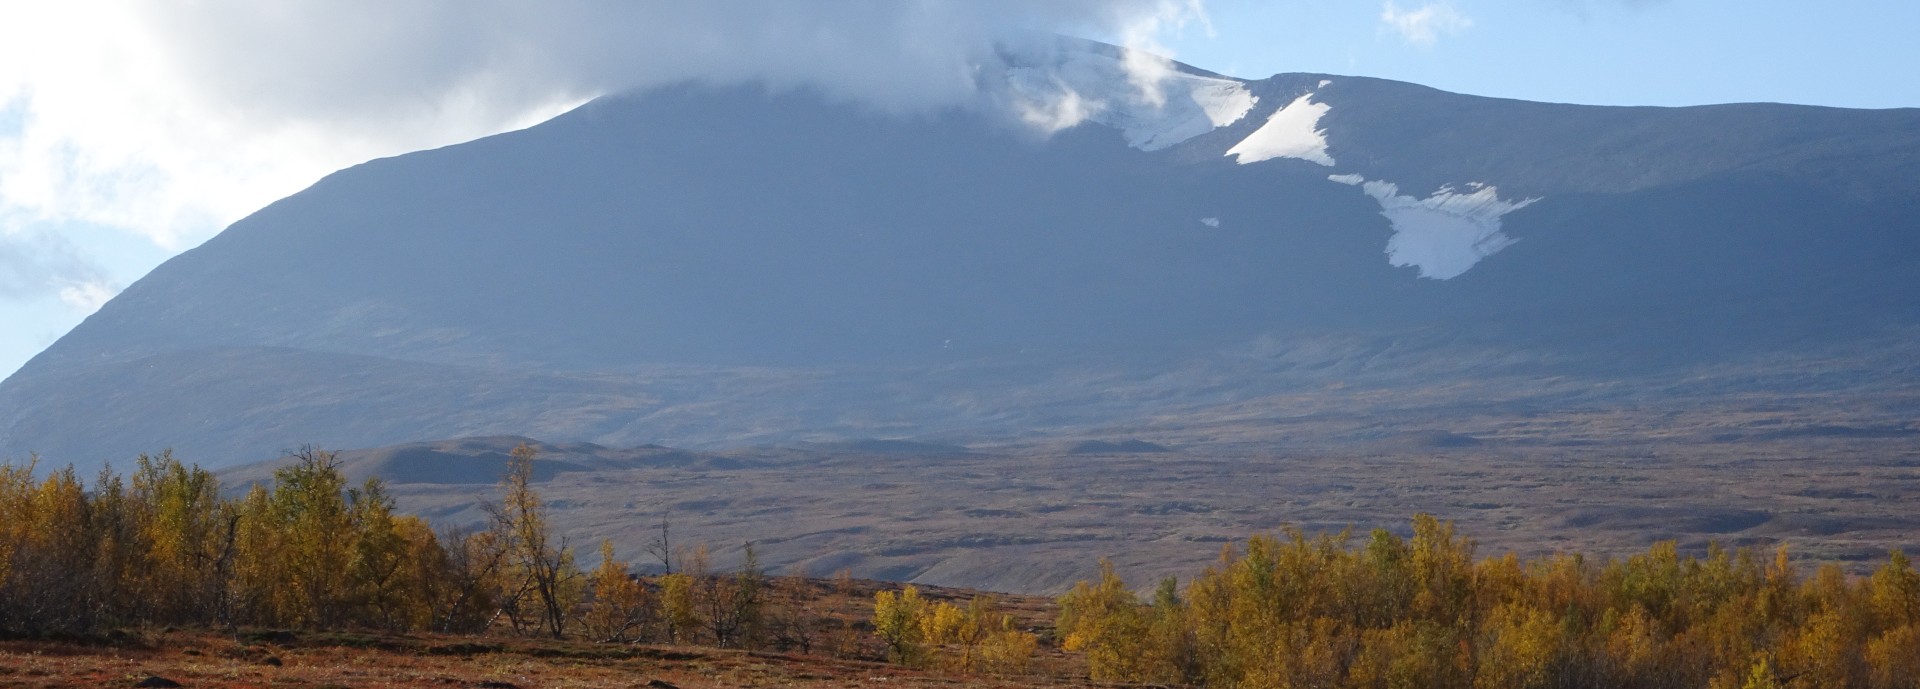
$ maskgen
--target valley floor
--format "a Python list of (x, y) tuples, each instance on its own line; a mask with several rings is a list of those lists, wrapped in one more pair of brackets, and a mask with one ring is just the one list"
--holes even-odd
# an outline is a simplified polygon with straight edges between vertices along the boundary
[[(1883, 560), (1890, 549), (1920, 550), (1920, 446), (1911, 438), (1815, 437), (1741, 443), (1683, 439), (1590, 446), (1528, 446), (1482, 430), (1480, 444), (1446, 448), (1438, 443), (1249, 451), (1086, 454), (1018, 450), (943, 457), (857, 453), (826, 457), (779, 458), (733, 467), (654, 467), (567, 473), (540, 484), (558, 529), (584, 544), (610, 538), (622, 553), (644, 553), (663, 517), (671, 520), (676, 542), (710, 544), (721, 567), (737, 561), (741, 544), (751, 540), (772, 572), (823, 577), (845, 568), (856, 577), (1000, 591), (1055, 594), (1094, 574), (1095, 559), (1109, 556), (1130, 582), (1189, 575), (1215, 561), (1221, 546), (1292, 525), (1314, 534), (1387, 528), (1404, 534), (1407, 515), (1424, 512), (1458, 523), (1488, 557), (1578, 552), (1622, 558), (1660, 541), (1677, 540), (1685, 553), (1704, 553), (1709, 543), (1769, 550), (1786, 545), (1803, 564), (1837, 563), (1861, 575)], [(400, 509), (451, 524), (483, 524), (487, 484), (394, 483)], [(1624, 422), (1562, 414), (1557, 420), (1598, 425)]]

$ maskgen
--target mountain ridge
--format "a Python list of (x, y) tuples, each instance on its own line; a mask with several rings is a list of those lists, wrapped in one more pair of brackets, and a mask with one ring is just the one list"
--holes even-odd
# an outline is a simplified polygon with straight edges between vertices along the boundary
[[(684, 86), (599, 100), (530, 129), (353, 166), (263, 209), (141, 279), (0, 385), (0, 453), (90, 463), (172, 446), (218, 467), (265, 458), (293, 443), (364, 448), (432, 437), (508, 434), (620, 444), (657, 441), (692, 446), (865, 437), (1028, 437), (1327, 385), (1358, 369), (1394, 385), (1575, 375), (1616, 382), (1783, 352), (1814, 362), (1876, 337), (1907, 343), (1919, 319), (1920, 110), (1855, 111), (1761, 104), (1671, 109), (1529, 104), (1365, 78), (1299, 74), (1249, 82), (1180, 67), (1193, 104), (1182, 124), (1144, 128), (1135, 93), (1094, 92), (1109, 107), (1045, 137), (1022, 131), (1019, 119), (960, 109), (902, 119), (797, 91)], [(999, 96), (1050, 112), (1074, 83), (1032, 81)], [(1158, 381), (1138, 398), (1102, 399), (1101, 390), (1124, 380)], [(1111, 89), (1115, 68), (1094, 62), (1063, 72)], [(1302, 358), (1298, 366), (1245, 355), (1264, 347)], [(1269, 125), (1259, 153), (1225, 157)], [(1216, 126), (1162, 147), (1199, 116)]]

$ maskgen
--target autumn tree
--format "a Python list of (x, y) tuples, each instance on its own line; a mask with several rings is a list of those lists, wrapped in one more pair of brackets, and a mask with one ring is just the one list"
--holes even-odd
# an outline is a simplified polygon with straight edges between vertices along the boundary
[(442, 618), (442, 612), (456, 592), (453, 586), (458, 580), (453, 571), (449, 550), (440, 540), (437, 533), (426, 519), (413, 515), (401, 515), (393, 518), (393, 529), (398, 542), (399, 559), (393, 578), (392, 590), (397, 592), (390, 600), (391, 607), (375, 610), (373, 614), (390, 628), (398, 630), (432, 629)]
[(243, 504), (243, 520), (248, 527), (242, 554), (253, 577), (249, 581), (261, 617), (273, 624), (334, 628), (346, 621), (349, 567), (355, 545), (353, 515), (336, 454), (308, 447), (292, 454), (290, 463), (274, 471), (272, 489)]
[(1144, 681), (1156, 673), (1145, 665), (1148, 622), (1138, 598), (1115, 572), (1111, 561), (1101, 559), (1098, 582), (1080, 582), (1059, 599), (1059, 611), (1055, 626), (1063, 639), (1062, 647), (1067, 650), (1085, 652), (1091, 677), (1098, 681)]
[(1896, 549), (1889, 554), (1887, 562), (1876, 570), (1868, 582), (1869, 603), (1879, 625), (1888, 629), (1920, 624), (1920, 573), (1914, 570), (1910, 559), (1901, 551)]
[(977, 651), (977, 662), (980, 669), (989, 672), (1005, 674), (1024, 674), (1028, 672), (1039, 644), (1039, 639), (1034, 633), (1016, 628), (1010, 617), (1001, 617), (998, 625), (989, 625)]
[(795, 650), (802, 654), (812, 654), (825, 615), (814, 582), (808, 579), (794, 578), (787, 580), (783, 597), (770, 607), (766, 616), (768, 632), (772, 645), (781, 650)]
[(632, 575), (627, 564), (617, 559), (611, 541), (603, 540), (600, 547), (600, 563), (590, 575), (590, 604), (582, 624), (590, 639), (617, 643), (635, 640), (646, 620), (648, 605), (646, 590)]
[(874, 633), (885, 645), (889, 659), (902, 665), (916, 665), (923, 661), (924, 653), (924, 620), (928, 607), (915, 586), (907, 586), (899, 592), (884, 590), (876, 592), (872, 622)]
[(509, 574), (506, 579), (512, 582), (510, 592), (503, 596), (503, 609), (517, 625), (523, 621), (555, 638), (563, 638), (570, 611), (579, 602), (581, 578), (565, 536), (555, 539), (551, 532), (544, 502), (533, 486), (535, 448), (523, 443), (511, 451), (506, 472), (501, 481), (502, 501), (488, 506), (497, 540), (504, 546)]
[(1167, 577), (1160, 581), (1155, 590), (1151, 604), (1146, 610), (1146, 645), (1143, 663), (1148, 669), (1149, 681), (1171, 684), (1189, 684), (1201, 680), (1195, 636), (1187, 604), (1181, 597), (1177, 578)]
[(658, 580), (661, 591), (661, 615), (669, 642), (679, 644), (693, 643), (695, 634), (701, 626), (694, 593), (694, 578), (683, 571), (665, 575)]
[(138, 587), (155, 621), (183, 622), (212, 610), (223, 623), (231, 623), (230, 598), (239, 515), (236, 505), (220, 498), (218, 481), (211, 473), (196, 466), (188, 467), (166, 450), (155, 457), (139, 455), (131, 483), (131, 500), (142, 515), (142, 538), (151, 550)]
[(477, 531), (463, 528), (448, 528), (440, 531), (437, 541), (445, 546), (440, 554), (443, 579), (435, 600), (433, 618), (434, 628), (444, 632), (476, 632), (484, 630), (499, 607), (500, 595), (507, 586), (503, 581), (507, 552), (494, 530)]
[(31, 461), (21, 467), (8, 463), (0, 463), (0, 631), (12, 630), (17, 623), (20, 612), (8, 606), (19, 597), (14, 584), (14, 560), (22, 552), (33, 515), (29, 499), (35, 462)]
[(203, 554), (217, 573), (227, 568), (224, 562), (232, 559), (232, 597), (238, 618), (263, 624), (334, 628), (350, 625), (400, 630), (431, 627), (446, 583), (448, 558), (429, 525), (416, 517), (397, 515), (381, 481), (372, 478), (350, 489), (336, 454), (308, 448), (292, 455), (289, 464), (275, 471), (271, 488), (256, 484), (239, 503), (216, 511), (215, 520), (230, 525), (202, 552), (233, 552), (232, 556)]
[(370, 478), (360, 487), (348, 491), (349, 521), (352, 525), (350, 553), (345, 573), (350, 600), (361, 612), (359, 622), (366, 625), (398, 630), (414, 627), (430, 614), (429, 598), (421, 588), (426, 583), (415, 578), (409, 566), (420, 549), (409, 540), (433, 538), (431, 531), (417, 528), (394, 515), (392, 502), (378, 478)]
[(1868, 667), (1868, 686), (1872, 689), (1920, 689), (1920, 626), (1910, 624), (1889, 630), (1868, 642), (1864, 651)]
[(10, 568), (14, 591), (25, 594), (15, 600), (16, 621), (28, 632), (81, 632), (100, 622), (94, 566), (97, 551), (92, 516), (93, 506), (72, 467), (52, 473), (28, 495), (23, 538)]
[(1824, 566), (1802, 582), (1782, 549), (1768, 562), (1748, 550), (1709, 546), (1703, 556), (1683, 554), (1672, 541), (1620, 560), (1591, 560), (1574, 553), (1528, 561), (1509, 555), (1475, 562), (1472, 543), (1443, 522), (1422, 514), (1413, 520), (1410, 540), (1377, 529), (1364, 543), (1353, 544), (1344, 533), (1310, 537), (1296, 530), (1248, 539), (1241, 550), (1229, 547), (1184, 590), (1164, 583), (1150, 604), (1141, 604), (1106, 564), (1098, 580), (1078, 583), (1060, 602), (1059, 629), (1066, 649), (1083, 653), (1096, 679), (1232, 687), (1504, 688), (1602, 686), (1626, 689), (1671, 689), (1815, 686), (1911, 689), (1920, 658), (1920, 637), (1912, 620), (1919, 572), (1895, 553), (1869, 577), (1850, 576), (1837, 566)]
[[(727, 576), (708, 573), (701, 577), (701, 597), (705, 604), (705, 622), (715, 644), (721, 647), (741, 646), (750, 648), (758, 645), (764, 632), (764, 614), (766, 578), (753, 545), (749, 543), (744, 546), (742, 560), (734, 575)], [(703, 572), (707, 566), (703, 563), (700, 568)]]
[(1561, 623), (1553, 614), (1522, 604), (1509, 603), (1493, 609), (1482, 627), (1478, 648), (1473, 686), (1477, 689), (1545, 689), (1554, 686), (1565, 640)]
[(935, 602), (921, 608), (921, 640), (937, 661), (947, 668), (963, 672), (991, 671), (998, 672), (1023, 672), (1037, 640), (1032, 634), (1015, 629), (1011, 617), (999, 612), (994, 597), (981, 595), (970, 599), (965, 607), (946, 602)]

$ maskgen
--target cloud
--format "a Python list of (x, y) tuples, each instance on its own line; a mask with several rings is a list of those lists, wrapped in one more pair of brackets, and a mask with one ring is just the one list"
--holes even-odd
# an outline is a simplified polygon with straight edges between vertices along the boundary
[[(890, 112), (917, 112), (967, 102), (999, 39), (1039, 31), (1117, 38), (1135, 47), (1162, 49), (1155, 36), (1206, 19), (1198, 0), (820, 0), (704, 0), (693, 2), (446, 0), (317, 0), (262, 2), (258, 0), (66, 0), (0, 5), (0, 213), (51, 226), (70, 221), (120, 228), (170, 250), (186, 248), (234, 220), (331, 172), (372, 158), (444, 145), (530, 125), (599, 95), (689, 81), (720, 83), (762, 82), (778, 88), (807, 87)], [(1135, 85), (1151, 91), (1167, 68), (1157, 57), (1129, 63)], [(0, 281), (37, 284), (38, 272)]]
[(71, 244), (57, 235), (42, 233), (0, 233), (0, 299), (25, 300), (56, 297), (78, 311), (91, 313), (118, 291), (119, 287), (108, 279), (102, 269), (89, 260)]
[(1427, 2), (1415, 9), (1402, 10), (1397, 3), (1390, 0), (1384, 4), (1380, 17), (1385, 28), (1399, 34), (1406, 43), (1416, 46), (1427, 47), (1434, 45), (1440, 37), (1456, 34), (1473, 26), (1472, 20), (1461, 13), (1448, 1)]
[(1121, 44), (1130, 50), (1123, 55), (1122, 62), (1130, 83), (1140, 91), (1143, 100), (1155, 107), (1165, 106), (1166, 96), (1162, 89), (1163, 84), (1176, 71), (1167, 56), (1172, 52), (1158, 40), (1163, 33), (1182, 30), (1191, 22), (1200, 22), (1210, 36), (1214, 31), (1199, 0), (1188, 0), (1184, 3), (1161, 2), (1150, 11), (1142, 12), (1122, 22), (1119, 33)]
[(61, 287), (58, 292), (59, 299), (73, 309), (85, 313), (93, 313), (118, 293), (120, 287), (102, 280), (90, 280), (88, 281), (71, 283)]
[(1022, 121), (1045, 133), (1050, 134), (1077, 126), (1089, 118), (1105, 104), (1097, 102), (1091, 102), (1063, 81), (1056, 78), (1052, 81), (1057, 91), (1048, 98), (1020, 100), (1014, 103), (1015, 110)]

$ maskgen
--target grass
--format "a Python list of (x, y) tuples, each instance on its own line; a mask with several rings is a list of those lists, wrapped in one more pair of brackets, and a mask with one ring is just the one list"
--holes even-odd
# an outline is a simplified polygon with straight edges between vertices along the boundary
[[(984, 676), (908, 668), (877, 661), (883, 655), (877, 641), (860, 629), (875, 591), (891, 585), (861, 580), (844, 589), (829, 582), (782, 578), (784, 586), (806, 582), (822, 593), (820, 626), (848, 630), (855, 642), (836, 656), (825, 633), (810, 654), (651, 644), (613, 644), (500, 635), (478, 636), (244, 629), (237, 632), (167, 629), (122, 630), (83, 639), (0, 640), (0, 688), (131, 687), (150, 677), (160, 677), (190, 688), (238, 689), (259, 687), (340, 688), (462, 688), (677, 687), (684, 689), (751, 687), (829, 688), (836, 687), (979, 689), (1006, 687), (1089, 687), (1082, 663), (1053, 649), (1043, 647), (1031, 675)], [(1054, 612), (1054, 602), (1041, 596), (996, 596), (1021, 627), (1048, 632)], [(929, 599), (962, 602), (977, 592), (928, 586), (923, 591)]]
[(670, 685), (687, 689), (730, 687), (942, 687), (947, 689), (1034, 686), (1064, 687), (1091, 686), (1058, 672), (1014, 677), (967, 676), (906, 668), (860, 659), (691, 647), (620, 645), (523, 639), (489, 638), (481, 642), (465, 637), (304, 634), (284, 644), (254, 644), (237, 635), (200, 631), (143, 634), (139, 642), (116, 645), (44, 641), (0, 641), (0, 687), (131, 687), (153, 675), (191, 687), (227, 688), (258, 687), (434, 687), (640, 687)]

